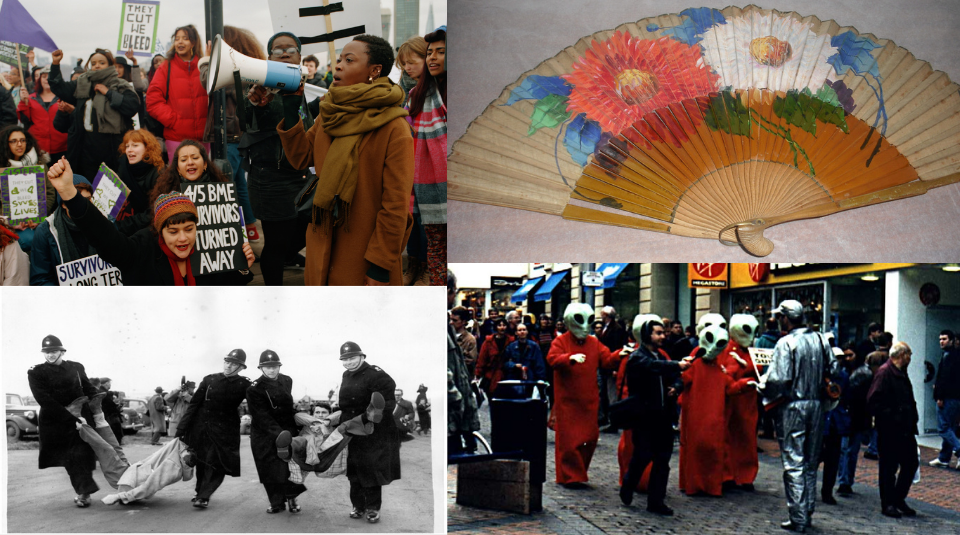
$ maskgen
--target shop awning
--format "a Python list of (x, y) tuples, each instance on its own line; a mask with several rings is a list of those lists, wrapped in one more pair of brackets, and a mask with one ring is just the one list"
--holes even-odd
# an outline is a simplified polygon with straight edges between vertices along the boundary
[(616, 280), (619, 275), (630, 263), (605, 263), (600, 265), (598, 271), (602, 273), (604, 277), (603, 289), (612, 288), (615, 284)]
[(564, 278), (570, 271), (564, 271), (557, 273), (550, 273), (547, 278), (541, 286), (536, 292), (534, 297), (534, 301), (537, 302), (545, 301), (550, 299), (552, 292), (555, 288)]
[(527, 280), (511, 297), (511, 302), (518, 303), (526, 300), (530, 292), (543, 277), (538, 277)]

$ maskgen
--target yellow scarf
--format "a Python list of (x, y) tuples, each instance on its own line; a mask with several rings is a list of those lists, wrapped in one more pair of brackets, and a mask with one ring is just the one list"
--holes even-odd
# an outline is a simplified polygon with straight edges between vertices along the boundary
[(383, 77), (371, 83), (362, 83), (344, 87), (332, 87), (320, 103), (320, 118), (324, 131), (333, 138), (319, 173), (317, 188), (313, 201), (313, 223), (322, 227), (331, 222), (334, 227), (343, 223), (346, 218), (355, 191), (359, 173), (359, 147), (363, 134), (372, 131), (397, 118), (407, 116), (407, 111), (400, 107), (404, 99), (403, 90), (387, 78)]

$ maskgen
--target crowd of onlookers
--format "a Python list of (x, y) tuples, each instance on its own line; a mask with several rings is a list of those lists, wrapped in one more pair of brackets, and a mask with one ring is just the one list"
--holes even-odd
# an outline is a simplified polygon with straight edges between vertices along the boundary
[[(54, 51), (52, 65), (37, 66), (31, 51), (27, 65), (0, 76), (0, 168), (41, 166), (47, 174), (44, 221), (0, 221), (0, 280), (7, 285), (58, 285), (56, 266), (96, 254), (120, 269), (125, 284), (245, 284), (253, 280), (247, 269), (258, 261), (265, 285), (282, 285), (284, 268), (305, 267), (304, 282), (321, 285), (441, 285), (446, 263), (446, 110), (445, 25), (422, 37), (412, 37), (394, 50), (384, 38), (358, 35), (323, 72), (315, 55), (302, 56), (300, 39), (288, 32), (277, 33), (263, 46), (250, 31), (225, 25), (222, 39), (233, 49), (252, 58), (306, 66), (306, 82), (337, 94), (308, 100), (302, 91), (277, 95), (260, 86), (247, 84), (225, 87), (225, 155), (214, 161), (211, 151), (214, 134), (213, 103), (205, 89), (210, 66), (211, 43), (204, 43), (193, 24), (176, 28), (169, 51), (154, 56), (146, 69), (131, 51), (120, 57), (100, 47), (75, 66), (63, 64), (63, 51)], [(179, 244), (165, 238), (169, 228), (197, 223), (196, 206), (179, 194), (184, 184), (234, 183), (249, 246), (243, 249), (248, 262), (234, 276), (196, 279), (186, 274), (182, 264), (196, 242), (195, 237)], [(101, 163), (113, 170), (130, 191), (121, 211), (106, 225), (85, 205)], [(398, 85), (387, 78), (394, 67), (402, 71)], [(155, 267), (146, 256), (162, 259)]]

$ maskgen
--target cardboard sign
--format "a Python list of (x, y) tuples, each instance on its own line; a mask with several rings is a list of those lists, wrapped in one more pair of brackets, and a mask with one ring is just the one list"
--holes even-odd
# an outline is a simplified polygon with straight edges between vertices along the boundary
[(40, 223), (47, 217), (46, 203), (45, 172), (41, 165), (21, 168), (6, 168), (0, 169), (0, 198), (2, 198), (3, 208), (2, 212), (9, 224), (14, 225), (24, 222)]
[(121, 273), (119, 269), (104, 261), (97, 254), (84, 258), (58, 265), (56, 269), (57, 278), (60, 286), (122, 286)]
[[(302, 55), (314, 54), (326, 56), (329, 49), (328, 44), (331, 40), (338, 51), (356, 35), (367, 34), (382, 36), (382, 24), (379, 0), (331, 0), (325, 4), (324, 0), (268, 0), (274, 32), (288, 31), (298, 36), (302, 44)], [(331, 24), (329, 30), (325, 22), (328, 16)]]
[(159, 6), (159, 1), (149, 0), (125, 0), (122, 4), (122, 13), (117, 52), (118, 57), (124, 55), (126, 51), (132, 48), (135, 56), (152, 58), (155, 46)]
[(130, 192), (130, 190), (115, 173), (104, 164), (102, 163), (92, 184), (94, 191), (93, 195), (90, 200), (100, 211), (100, 212), (112, 222), (116, 221), (116, 217), (119, 213)]
[[(18, 62), (15, 50), (16, 44), (8, 41), (0, 41), (0, 63), (3, 63), (14, 66), (18, 66)], [(27, 58), (26, 53), (34, 49), (32, 46), (20, 45), (20, 59), (23, 65), (29, 67), (29, 63)]]
[(245, 234), (235, 184), (231, 183), (214, 183), (210, 184), (183, 184), (180, 189), (197, 207), (199, 219), (195, 249), (190, 259), (192, 273), (196, 276), (225, 271), (248, 269), (247, 262), (242, 249)]

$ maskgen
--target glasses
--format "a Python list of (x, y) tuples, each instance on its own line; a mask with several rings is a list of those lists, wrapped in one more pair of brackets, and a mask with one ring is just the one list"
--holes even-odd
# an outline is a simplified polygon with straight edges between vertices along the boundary
[(292, 55), (298, 52), (298, 49), (295, 47), (290, 47), (288, 48), (275, 48), (271, 50), (272, 56), (279, 57), (285, 53), (288, 55)]
[(8, 140), (8, 144), (15, 145), (22, 144), (26, 144), (26, 139), (12, 139)]

